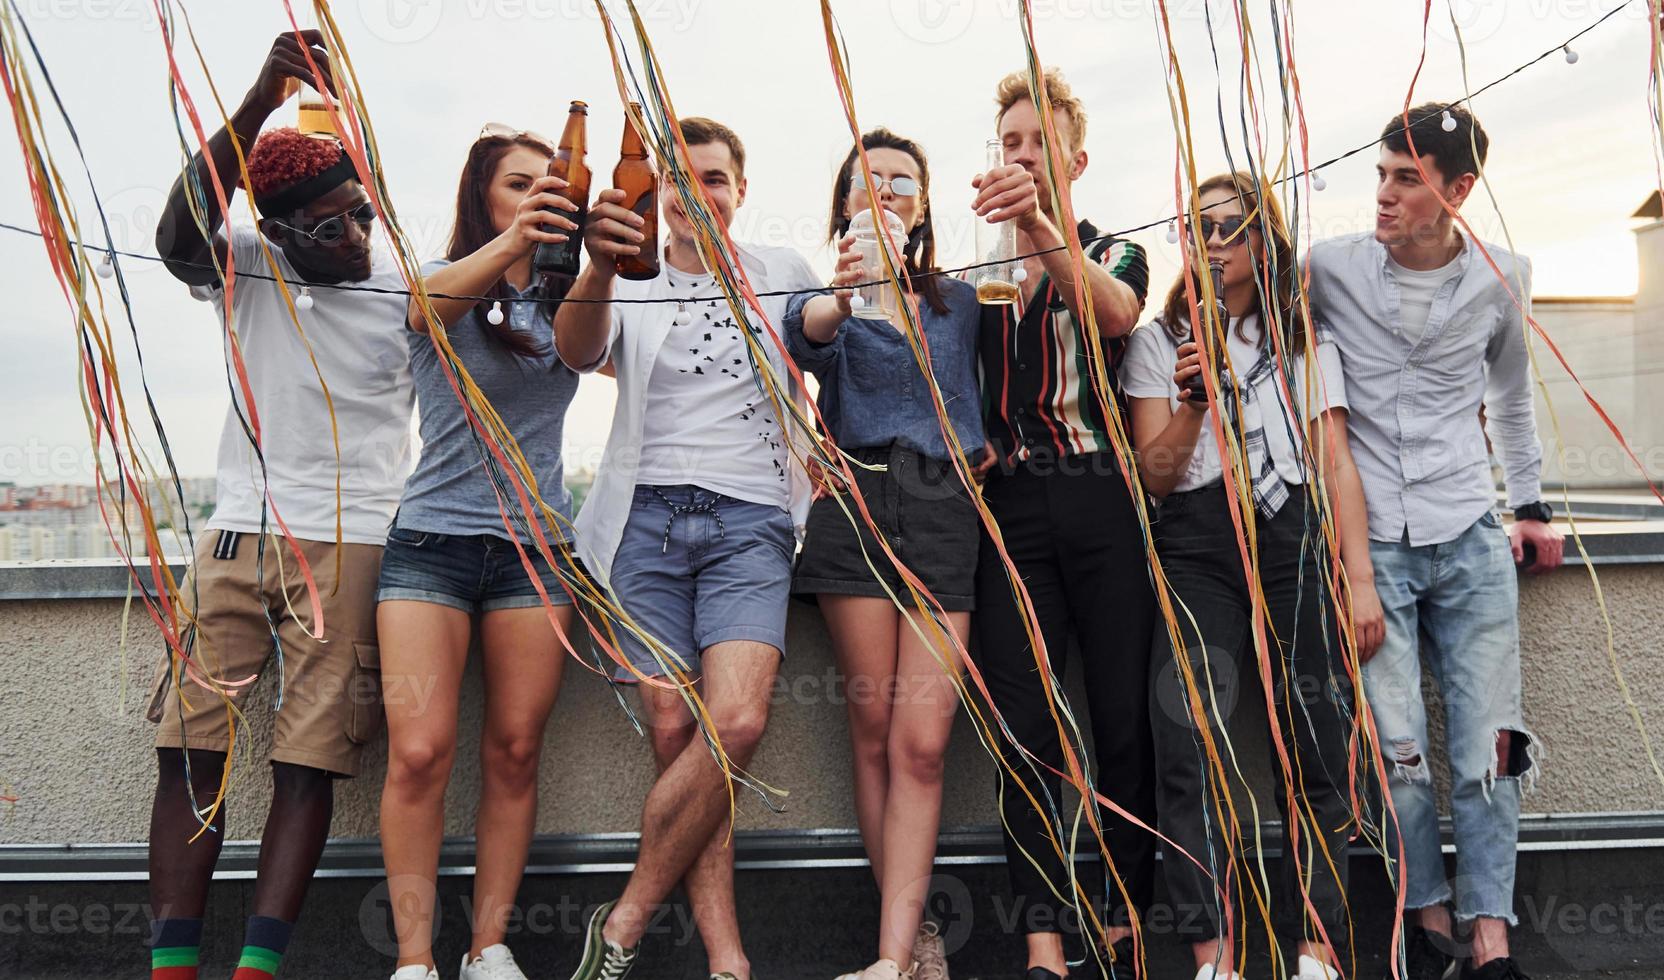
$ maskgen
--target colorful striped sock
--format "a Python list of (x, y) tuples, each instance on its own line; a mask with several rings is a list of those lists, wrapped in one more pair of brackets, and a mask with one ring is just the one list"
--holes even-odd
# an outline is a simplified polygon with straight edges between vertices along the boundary
[(291, 923), (267, 916), (256, 915), (249, 918), (245, 938), (245, 942), (238, 967), (231, 980), (271, 980), (277, 974), (282, 957), (288, 944), (293, 927)]
[(151, 980), (197, 980), (198, 974), (199, 951), (203, 922), (200, 918), (171, 918), (153, 920), (151, 932)]

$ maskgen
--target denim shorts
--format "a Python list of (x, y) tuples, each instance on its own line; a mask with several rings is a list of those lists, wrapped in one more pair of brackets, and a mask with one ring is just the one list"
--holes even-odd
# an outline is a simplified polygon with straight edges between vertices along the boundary
[[(951, 463), (896, 445), (851, 450), (850, 455), (863, 466), (854, 467), (855, 483), (880, 533), (900, 560), (947, 611), (973, 611), (980, 540), (980, 521), (975, 505)], [(796, 567), (793, 590), (800, 598), (831, 594), (884, 598), (894, 596), (911, 606), (911, 593), (857, 508), (852, 495), (846, 492), (815, 501), (808, 517), (805, 542)]]
[[(783, 652), (795, 537), (791, 516), (783, 508), (744, 501), (691, 485), (641, 486), (635, 488), (630, 515), (612, 566), (611, 584), (618, 600), (638, 628), (664, 645), (680, 661), (673, 666), (692, 676), (700, 675), (700, 653), (717, 643), (740, 640), (762, 642)], [(623, 628), (616, 632), (623, 655), (644, 676), (655, 677), (672, 673), (646, 645)], [(614, 674), (620, 681), (636, 679), (634, 674), (620, 666)]]
[[(426, 532), (395, 526), (389, 532), (380, 571), (376, 601), (413, 600), (457, 608), (472, 614), (497, 610), (536, 607), (543, 603), (512, 541), (496, 535), (457, 535)], [(552, 605), (572, 604), (572, 599), (561, 577), (572, 583), (584, 576), (580, 566), (551, 541), (559, 568), (557, 572), (530, 544), (525, 547)]]

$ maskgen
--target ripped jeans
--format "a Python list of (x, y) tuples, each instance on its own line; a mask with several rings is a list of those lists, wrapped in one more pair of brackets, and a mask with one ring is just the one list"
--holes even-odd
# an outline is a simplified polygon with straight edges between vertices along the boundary
[[(1510, 545), (1494, 511), (1484, 516), (1454, 541), (1427, 546), (1371, 541), (1371, 554), (1386, 626), (1386, 640), (1364, 671), (1366, 691), (1375, 719), (1406, 866), (1399, 878), (1407, 909), (1423, 908), (1454, 900), (1459, 920), (1490, 916), (1514, 924), (1513, 897), (1522, 776), (1534, 777), (1535, 744), (1522, 722), (1517, 580)], [(1447, 882), (1440, 842), (1439, 817), (1428, 752), (1427, 710), (1422, 696), (1421, 655), (1423, 651), (1443, 701), (1457, 862), (1455, 879)]]

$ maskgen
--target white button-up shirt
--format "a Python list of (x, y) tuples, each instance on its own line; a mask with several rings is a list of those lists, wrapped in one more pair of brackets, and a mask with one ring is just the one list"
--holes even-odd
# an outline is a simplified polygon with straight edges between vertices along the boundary
[[(1528, 353), (1521, 312), (1471, 240), (1466, 240), (1454, 274), (1436, 290), (1424, 333), (1413, 341), (1400, 322), (1400, 291), (1388, 266), (1386, 248), (1367, 232), (1316, 243), (1308, 254), (1312, 305), (1339, 343), (1346, 379), (1351, 447), (1365, 490), (1371, 539), (1419, 546), (1453, 541), (1492, 507), (1496, 496), (1485, 433), (1502, 461), (1510, 508), (1540, 500), (1541, 447), (1536, 430)], [(1488, 243), (1486, 247), (1529, 311), (1530, 260)]]

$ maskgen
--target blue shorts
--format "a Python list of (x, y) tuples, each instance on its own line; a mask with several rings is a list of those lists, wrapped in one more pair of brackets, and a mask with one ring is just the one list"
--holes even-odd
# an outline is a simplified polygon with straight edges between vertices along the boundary
[[(677, 667), (694, 677), (700, 675), (700, 653), (718, 643), (739, 640), (762, 642), (783, 652), (795, 537), (791, 516), (783, 508), (747, 502), (690, 485), (635, 487), (630, 514), (612, 567), (611, 584), (619, 602), (638, 627), (663, 644), (682, 661)], [(617, 634), (622, 653), (644, 676), (662, 676), (670, 672), (641, 641), (621, 630)], [(615, 675), (620, 680), (633, 680), (635, 675), (619, 667)]]
[[(473, 614), (508, 609), (537, 607), (543, 604), (512, 541), (496, 535), (456, 535), (427, 532), (398, 527), (391, 527), (383, 555), (376, 601), (411, 600), (450, 606)], [(557, 572), (530, 544), (525, 547), (552, 604), (569, 605), (573, 601), (561, 579), (563, 574), (572, 583), (582, 576), (582, 569), (550, 542), (561, 569)]]

